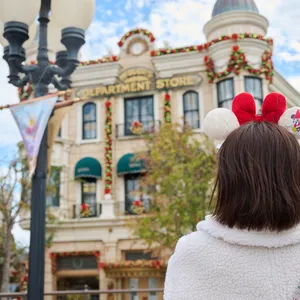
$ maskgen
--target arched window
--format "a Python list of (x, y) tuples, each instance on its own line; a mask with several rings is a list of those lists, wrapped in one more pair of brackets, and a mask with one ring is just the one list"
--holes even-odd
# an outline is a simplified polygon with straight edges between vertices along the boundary
[(232, 103), (234, 96), (234, 83), (233, 78), (229, 78), (231, 79), (226, 79), (221, 81), (217, 83), (217, 88), (218, 102), (218, 106), (223, 108), (232, 109)]
[(89, 139), (95, 139), (97, 136), (97, 125), (96, 108), (96, 104), (92, 103), (88, 103), (83, 106), (83, 107), (82, 130), (83, 128), (82, 137), (84, 140)]
[(200, 128), (199, 111), (199, 97), (197, 92), (193, 91), (187, 91), (183, 96), (183, 100), (184, 118), (185, 124), (189, 126), (194, 129), (199, 128)]

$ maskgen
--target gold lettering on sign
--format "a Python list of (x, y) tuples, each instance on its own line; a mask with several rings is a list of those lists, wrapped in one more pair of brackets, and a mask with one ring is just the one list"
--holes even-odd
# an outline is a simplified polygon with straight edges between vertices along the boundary
[(182, 86), (186, 86), (187, 84), (187, 78), (186, 77), (182, 77)]
[(126, 84), (122, 85), (122, 92), (124, 93), (128, 92), (127, 93), (131, 92), (129, 84)]
[(120, 94), (121, 92), (121, 85), (116, 85), (116, 94)]
[(112, 85), (108, 87), (108, 93), (111, 94), (115, 94), (116, 93), (115, 90), (115, 86)]
[(137, 85), (137, 91), (144, 91), (145, 89), (145, 82), (138, 82)]
[(176, 78), (172, 78), (170, 81), (171, 88), (172, 87), (177, 87), (178, 85), (178, 80), (180, 79)]
[[(87, 88), (82, 90), (77, 90), (74, 94), (89, 98), (120, 94), (131, 93), (143, 91), (148, 91), (153, 89), (157, 89), (157, 90), (177, 88), (195, 85), (201, 83), (201, 78), (194, 76), (185, 76), (183, 77), (177, 77), (169, 78), (157, 79), (155, 83), (151, 80), (142, 80), (134, 81), (134, 78), (128, 79), (126, 83), (122, 83), (113, 85), (103, 86), (91, 88)], [(148, 76), (153, 78), (153, 75), (150, 71), (141, 69), (134, 70), (129, 70), (126, 74), (122, 74), (122, 78), (127, 77), (124, 75), (132, 74), (136, 76), (142, 74), (146, 77), (143, 78), (149, 77)]]
[(163, 80), (160, 79), (156, 81), (156, 88), (159, 89), (163, 89), (164, 87)]
[(131, 85), (131, 90), (132, 92), (136, 92), (137, 91), (137, 87), (136, 82), (132, 82)]
[(194, 82), (192, 77), (188, 77), (187, 80), (187, 85), (193, 85), (194, 83)]
[(150, 86), (151, 82), (150, 81), (146, 81), (148, 82), (145, 82), (145, 90), (150, 90), (151, 88), (151, 84)]

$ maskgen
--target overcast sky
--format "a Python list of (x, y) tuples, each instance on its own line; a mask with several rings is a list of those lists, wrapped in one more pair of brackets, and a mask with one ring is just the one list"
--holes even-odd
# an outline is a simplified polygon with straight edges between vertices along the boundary
[[(136, 27), (140, 27), (150, 30), (156, 38), (156, 46), (161, 48), (166, 40), (173, 47), (199, 44), (205, 41), (203, 26), (211, 18), (211, 14), (215, 0), (96, 0), (96, 12), (94, 20), (86, 35), (87, 42), (83, 49), (83, 58), (88, 59), (99, 58), (111, 51), (118, 55), (118, 48), (117, 43), (124, 33)], [(270, 25), (268, 36), (275, 39), (274, 55), (275, 67), (296, 89), (300, 90), (300, 10), (299, 0), (255, 0), (261, 14), (268, 18)], [(14, 152), (16, 142), (20, 140), (19, 132), (8, 110), (0, 112), (0, 156), (7, 156)], [(17, 89), (7, 83), (8, 68), (5, 62), (0, 57), (0, 105), (18, 102)], [(18, 227), (15, 230), (15, 235), (20, 242), (28, 244), (29, 236)], [(0, 54), (2, 58), (3, 50), (0, 46)]]

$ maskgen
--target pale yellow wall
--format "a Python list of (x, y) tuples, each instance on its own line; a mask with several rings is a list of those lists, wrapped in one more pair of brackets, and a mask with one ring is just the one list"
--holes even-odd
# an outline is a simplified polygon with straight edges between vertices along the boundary
[[(82, 133), (82, 107), (86, 102), (76, 103), (63, 123), (62, 138), (57, 140), (55, 147), (53, 161), (55, 165), (61, 165), (65, 166), (61, 189), (61, 208), (68, 214), (64, 214), (56, 228), (55, 237), (51, 252), (80, 251), (101, 251), (101, 261), (111, 262), (123, 259), (121, 254), (127, 250), (139, 250), (146, 249), (146, 245), (141, 242), (132, 239), (132, 234), (126, 226), (126, 218), (122, 214), (110, 219), (99, 218), (72, 220), (73, 204), (80, 204), (81, 198), (80, 183), (74, 181), (74, 167), (79, 160), (85, 157), (93, 157), (101, 163), (103, 177), (105, 173), (105, 159), (104, 155), (105, 143), (105, 102), (108, 98), (98, 98), (88, 100), (97, 104), (97, 138), (92, 141), (83, 141), (81, 137)], [(153, 45), (149, 45), (149, 51), (140, 56), (134, 56), (121, 49), (121, 60), (116, 63), (90, 66), (75, 72), (74, 77), (74, 87), (83, 87), (82, 81), (88, 86), (95, 85), (89, 81), (107, 84), (114, 84), (117, 80), (117, 73), (133, 67), (144, 67), (153, 71), (157, 77), (170, 77), (178, 75), (185, 76), (191, 74), (198, 74), (202, 79), (201, 85), (191, 88), (183, 88), (168, 91), (171, 97), (171, 113), (173, 122), (182, 122), (183, 112), (183, 95), (186, 91), (193, 90), (199, 93), (200, 121), (200, 129), (195, 130), (195, 134), (200, 137), (204, 118), (207, 113), (218, 106), (216, 83), (210, 85), (205, 71), (204, 54), (187, 53), (154, 58), (149, 55)], [(145, 142), (139, 137), (116, 137), (116, 124), (124, 124), (124, 98), (133, 96), (154, 95), (154, 119), (164, 123), (164, 91), (148, 91), (137, 94), (118, 95), (110, 98), (112, 105), (113, 169), (113, 183), (112, 200), (123, 212), (125, 197), (124, 176), (117, 176), (116, 171), (117, 163), (122, 156), (128, 153), (136, 153), (145, 150)], [(214, 38), (222, 34), (241, 33), (248, 31), (264, 34), (267, 27), (266, 20), (262, 17), (256, 17), (252, 20), (252, 24), (242, 24), (237, 23), (228, 25), (228, 18), (224, 16), (224, 28), (213, 22), (206, 25), (205, 29), (209, 39)], [(229, 41), (212, 46), (205, 55), (210, 55), (214, 60), (216, 68), (225, 68), (234, 43)], [(262, 52), (269, 49), (267, 44), (261, 41), (246, 40), (238, 42), (248, 56), (254, 61), (260, 61)], [(46, 253), (46, 272), (45, 285), (48, 292), (55, 287), (55, 278), (52, 274), (49, 253)], [(245, 71), (238, 76), (231, 75), (226, 78), (233, 77), (235, 94), (245, 91), (244, 80)], [(104, 178), (97, 181), (97, 203), (106, 201), (104, 197)], [(264, 96), (276, 87), (270, 85), (262, 75)], [(101, 288), (105, 288), (110, 279), (105, 277), (105, 273), (103, 270), (99, 272)], [(249, 16), (243, 14), (237, 17), (248, 21)], [(116, 280), (116, 287), (122, 288), (121, 280)], [(159, 287), (163, 287), (163, 280), (159, 282)], [(284, 85), (286, 90), (292, 89)], [(281, 83), (276, 83), (279, 87)]]

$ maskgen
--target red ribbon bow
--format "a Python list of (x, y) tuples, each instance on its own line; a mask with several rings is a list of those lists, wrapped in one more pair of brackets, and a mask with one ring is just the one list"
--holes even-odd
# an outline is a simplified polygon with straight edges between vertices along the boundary
[(255, 101), (252, 95), (248, 93), (242, 93), (236, 96), (233, 101), (232, 108), (233, 113), (235, 114), (241, 126), (242, 125), (248, 122), (255, 121), (260, 122), (264, 121), (278, 124), (280, 118), (286, 109), (286, 98), (282, 94), (273, 92), (267, 95), (264, 100), (262, 107), (262, 114), (257, 116), (256, 111), (256, 106)]

